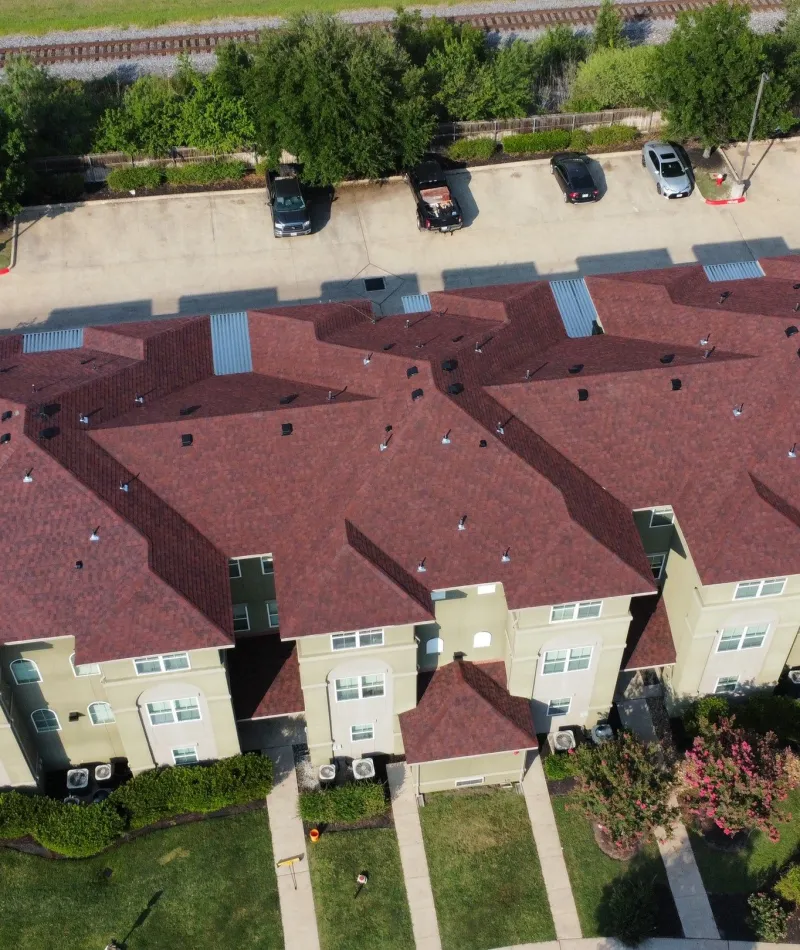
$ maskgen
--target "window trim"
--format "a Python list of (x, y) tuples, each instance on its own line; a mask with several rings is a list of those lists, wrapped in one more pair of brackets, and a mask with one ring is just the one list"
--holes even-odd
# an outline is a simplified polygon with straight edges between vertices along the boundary
[(465, 777), (454, 780), (454, 787), (458, 788), (463, 787), (467, 787), (483, 785), (485, 784), (485, 776), (472, 776), (468, 777)]
[[(73, 673), (76, 678), (82, 678), (101, 674), (100, 664), (95, 663), (83, 664), (75, 664), (75, 652), (70, 654), (69, 660)], [(93, 672), (87, 673), (77, 673), (77, 667), (93, 667), (97, 668)]]
[[(234, 612), (233, 618), (234, 628), (234, 633), (245, 632), (249, 632), (250, 630), (249, 609), (247, 603), (241, 604), (233, 604), (233, 611), (238, 607), (243, 607), (245, 611), (245, 615), (244, 619), (246, 623), (246, 627), (238, 629), (236, 627), (237, 619)], [(240, 620), (243, 618), (237, 618)]]
[(733, 689), (719, 690), (720, 683), (724, 680), (730, 680), (734, 678), (732, 674), (719, 676), (715, 683), (714, 691), (713, 695), (728, 695), (736, 692), (739, 685), (740, 677), (737, 673), (736, 678), (735, 676), (736, 681), (733, 685)]
[[(152, 701), (145, 704), (149, 722), (152, 728), (156, 728), (166, 725), (175, 725), (202, 721), (202, 711), (200, 706), (199, 697), (188, 696), (175, 699), (165, 699)], [(149, 707), (155, 703), (169, 703), (171, 707), (171, 712), (174, 718), (170, 722), (157, 723), (153, 723), (152, 718), (153, 714)], [(193, 700), (196, 704), (196, 709), (199, 715), (195, 718), (182, 720), (178, 718), (178, 713), (175, 703)], [(167, 711), (164, 710), (160, 712), (162, 714)]]
[[(37, 734), (44, 734), (56, 732), (60, 732), (61, 728), (60, 721), (56, 713), (48, 707), (41, 707), (31, 711), (31, 719)], [(43, 712), (51, 714), (55, 720), (56, 728), (52, 728), (40, 729), (34, 717), (37, 713), (41, 713)]]
[[(137, 676), (145, 676), (167, 674), (191, 670), (191, 663), (188, 651), (175, 651), (164, 654), (154, 654), (141, 656), (133, 658), (135, 672)], [(185, 656), (187, 665), (178, 669), (165, 669), (164, 659), (168, 657), (175, 657), (178, 656)], [(137, 666), (137, 662), (158, 659), (159, 663), (160, 669), (146, 672), (140, 672)]]
[[(334, 678), (333, 682), (335, 699), (337, 703), (376, 699), (384, 699), (386, 696), (386, 675), (383, 671), (379, 673), (375, 673), (357, 674), (353, 676), (345, 676)], [(383, 692), (377, 696), (363, 696), (363, 679), (367, 676), (381, 676)], [(358, 696), (351, 699), (340, 699), (338, 695), (339, 689), (337, 685), (338, 681), (356, 679), (357, 681)], [(352, 687), (347, 688), (352, 690)]]
[[(738, 582), (734, 591), (733, 598), (734, 601), (741, 600), (752, 600), (764, 597), (775, 597), (783, 595), (788, 577), (771, 577), (765, 578)], [(751, 585), (758, 584), (757, 592), (751, 597), (738, 597), (737, 595), (740, 587), (744, 585)], [(762, 593), (764, 585), (768, 583), (774, 583), (779, 581), (783, 582), (780, 592), (766, 594)]]
[[(239, 558), (229, 558), (228, 562), (229, 570), (229, 580), (238, 579), (242, 579), (242, 574), (240, 560)], [(231, 570), (234, 566), (235, 565), (237, 573), (235, 574), (231, 573)]]
[[(262, 575), (267, 576), (274, 576), (274, 558), (270, 555), (262, 555), (260, 558)], [(270, 571), (265, 571), (265, 560), (273, 567)]]
[[(351, 631), (341, 632), (330, 635), (332, 652), (343, 652), (351, 650), (360, 649), (378, 648), (385, 645), (385, 628), (367, 628)], [(380, 634), (380, 643), (376, 644), (361, 644), (361, 636), (367, 634)], [(353, 646), (348, 646), (336, 647), (335, 645), (337, 638), (341, 639), (348, 638), (352, 638), (356, 641)]]
[[(115, 716), (111, 705), (105, 701), (94, 701), (87, 706), (87, 710), (92, 726), (103, 726), (112, 724), (116, 722)], [(92, 714), (92, 709), (98, 706), (102, 706), (107, 708), (110, 714), (111, 718), (107, 720), (99, 722), (95, 720)]]
[[(267, 622), (270, 629), (279, 629), (279, 616), (277, 599), (265, 600), (265, 604), (267, 612)], [(276, 617), (275, 618), (275, 622), (273, 623), (272, 615), (270, 609), (270, 604), (274, 604)]]
[[(650, 515), (649, 528), (664, 528), (674, 525), (674, 509), (670, 506), (656, 506), (650, 510)], [(653, 524), (654, 518), (658, 515), (665, 517), (668, 511), (670, 519), (668, 524)]]
[(485, 595), (494, 594), (496, 591), (496, 583), (492, 583), (486, 584), (477, 585), (477, 595)]
[(657, 553), (647, 554), (648, 563), (652, 570), (654, 566), (651, 562), (651, 558), (661, 558), (661, 562), (658, 573), (653, 574), (655, 580), (660, 581), (663, 577), (664, 572), (669, 552), (655, 552)]
[[(174, 766), (179, 766), (195, 764), (199, 763), (199, 757), (197, 751), (197, 744), (193, 745), (173, 748), (170, 751)], [(175, 754), (175, 752), (190, 750), (194, 751), (195, 758), (193, 762), (178, 762)]]
[[(374, 741), (374, 736), (375, 732), (374, 723), (360, 723), (350, 725), (350, 742), (357, 742)], [(369, 736), (364, 736), (357, 738), (353, 735), (355, 729), (364, 729), (369, 728), (370, 732)]]
[[(733, 627), (729, 628), (720, 628), (719, 633), (719, 638), (715, 652), (717, 654), (722, 654), (735, 652), (739, 652), (745, 649), (762, 649), (765, 645), (771, 628), (771, 624), (757, 623), (759, 624), (747, 624), (740, 628)], [(728, 649), (724, 650), (720, 649), (726, 630), (734, 630), (741, 628), (742, 632), (739, 636), (739, 642), (735, 649)], [(750, 645), (746, 647), (744, 645), (745, 640), (751, 627), (763, 627), (767, 627), (764, 631), (761, 643), (757, 646)], [(733, 642), (731, 636), (726, 642)]]
[[(577, 647), (568, 647), (550, 650), (545, 650), (542, 654), (541, 671), (541, 675), (561, 675), (571, 673), (582, 673), (590, 670), (593, 657), (594, 649), (593, 645)], [(547, 662), (547, 655), (551, 653), (559, 653), (564, 651), (567, 655), (564, 659), (564, 666), (563, 670), (559, 670), (545, 671), (544, 667)], [(580, 669), (569, 669), (569, 665), (572, 660), (572, 651), (585, 650), (590, 650), (588, 657), (589, 661), (587, 666)], [(561, 662), (557, 660), (549, 662)], [(583, 659), (582, 656), (577, 659)]]
[[(547, 716), (550, 717), (565, 715), (570, 714), (572, 697), (571, 696), (548, 700)], [(566, 701), (566, 709), (558, 712), (550, 710), (553, 704), (564, 704)]]
[[(603, 599), (593, 600), (563, 603), (551, 606), (549, 624), (580, 621), (587, 621), (599, 619), (602, 615), (603, 603)], [(599, 605), (599, 610), (596, 616), (590, 617), (579, 617), (578, 614), (581, 607), (585, 607), (597, 604)], [(554, 611), (558, 609), (565, 608), (570, 606), (574, 608), (572, 617), (554, 619)]]
[[(21, 657), (12, 660), (9, 666), (16, 686), (34, 685), (44, 681), (37, 663), (32, 659)], [(21, 681), (17, 678), (16, 667), (19, 664), (31, 664), (37, 675), (37, 679)]]

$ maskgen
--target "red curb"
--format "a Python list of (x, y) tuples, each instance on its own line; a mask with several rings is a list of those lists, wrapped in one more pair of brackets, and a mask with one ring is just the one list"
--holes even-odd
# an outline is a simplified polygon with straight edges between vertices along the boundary
[(10, 272), (10, 268), (4, 268), (0, 269), (0, 276), (7, 274)]
[(714, 206), (719, 206), (731, 204), (740, 204), (746, 201), (746, 196), (742, 196), (738, 198), (728, 199), (711, 199), (703, 198), (706, 204)]

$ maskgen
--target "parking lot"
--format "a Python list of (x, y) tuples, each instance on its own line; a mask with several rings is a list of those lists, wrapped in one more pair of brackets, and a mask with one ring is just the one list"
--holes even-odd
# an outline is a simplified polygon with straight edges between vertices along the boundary
[[(698, 195), (672, 202), (659, 198), (636, 153), (600, 157), (593, 170), (603, 196), (599, 204), (565, 205), (545, 160), (473, 169), (451, 175), (451, 186), (463, 208), (466, 227), (452, 236), (417, 232), (412, 195), (404, 182), (340, 187), (332, 205), (313, 208), (314, 235), (276, 241), (262, 191), (140, 199), (56, 207), (47, 212), (26, 212), (20, 220), (16, 267), (0, 279), (0, 329), (13, 329), (37, 324), (51, 328), (169, 314), (226, 311), (277, 304), (368, 296), (385, 314), (400, 311), (400, 295), (466, 286), (667, 266), (687, 262), (726, 262), (787, 253), (800, 248), (800, 220), (794, 186), (798, 165), (797, 142), (776, 142), (756, 170), (746, 204), (709, 208)], [(362, 278), (384, 277), (384, 289), (367, 295)], [(765, 145), (753, 149), (749, 169), (763, 156)]]

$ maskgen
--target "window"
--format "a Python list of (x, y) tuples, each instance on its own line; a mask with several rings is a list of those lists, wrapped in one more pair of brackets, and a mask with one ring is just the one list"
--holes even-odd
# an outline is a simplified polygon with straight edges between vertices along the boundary
[(438, 637), (434, 637), (427, 641), (425, 650), (427, 655), (442, 654), (444, 647), (443, 639)]
[(198, 762), (197, 747), (194, 746), (183, 747), (175, 748), (171, 750), (172, 757), (175, 765), (184, 765), (193, 764)]
[(552, 623), (557, 622), (570, 621), (578, 619), (590, 619), (599, 617), (601, 613), (602, 601), (597, 600), (556, 605), (552, 607), (550, 621)]
[(238, 604), (233, 606), (233, 611), (234, 631), (239, 632), (250, 631), (248, 608), (246, 604)]
[(754, 598), (768, 596), (774, 596), (782, 594), (786, 583), (786, 578), (772, 578), (761, 580), (742, 582), (737, 584), (734, 595), (734, 600)]
[(592, 646), (544, 652), (543, 674), (583, 671), (589, 668), (592, 655)]
[(477, 776), (475, 777), (463, 778), (455, 781), (455, 787), (464, 787), (480, 785), (484, 784), (484, 776)]
[(183, 652), (148, 656), (135, 658), (134, 662), (137, 675), (147, 675), (156, 673), (177, 671), (190, 669), (189, 653)]
[(374, 738), (374, 728), (373, 724), (360, 724), (350, 726), (350, 736), (352, 742), (371, 740)]
[(237, 579), (242, 577), (241, 568), (240, 563), (238, 559), (229, 559), (229, 579)]
[(198, 720), (201, 718), (198, 699), (194, 698), (161, 701), (146, 704), (151, 726)]
[(96, 702), (89, 705), (88, 712), (92, 722), (95, 725), (101, 725), (115, 722), (115, 718), (112, 710), (109, 704), (105, 702)]
[(547, 715), (551, 717), (554, 716), (565, 715), (569, 713), (571, 704), (571, 698), (554, 699), (549, 701), (548, 706)]
[(473, 648), (485, 648), (490, 646), (492, 638), (490, 632), (480, 631), (473, 636)]
[(334, 651), (377, 646), (382, 646), (384, 642), (384, 632), (383, 628), (373, 628), (371, 629), (361, 630), (348, 633), (336, 634), (331, 636), (332, 648)]
[(715, 686), (714, 693), (717, 694), (734, 693), (738, 687), (739, 677), (737, 676), (723, 676), (718, 679)]
[(72, 667), (74, 675), (77, 677), (99, 675), (101, 671), (99, 664), (75, 664), (75, 655), (74, 653), (70, 655), (70, 663)]
[(650, 528), (671, 526), (674, 522), (674, 513), (672, 507), (667, 506), (653, 508), (650, 517)]
[(743, 649), (758, 648), (762, 646), (769, 628), (769, 624), (759, 624), (738, 627), (724, 628), (721, 632), (720, 640), (716, 652), (723, 652), (734, 651)]
[(265, 555), (261, 557), (261, 564), (262, 574), (267, 575), (274, 575), (274, 565), (272, 555)]
[(494, 594), (496, 590), (496, 584), (486, 584), (482, 585), (478, 585), (477, 590), (477, 594), (480, 595)]
[(431, 601), (440, 601), (446, 599), (446, 590), (433, 590), (431, 593)]
[(21, 685), (41, 682), (42, 678), (37, 665), (34, 661), (27, 659), (16, 659), (10, 663), (10, 668), (16, 684)]
[(654, 579), (659, 580), (661, 579), (667, 556), (667, 553), (658, 553), (656, 554), (647, 555), (647, 559), (653, 574)]
[(370, 674), (360, 676), (335, 680), (336, 698), (338, 702), (361, 699), (380, 697), (385, 694), (384, 674)]
[(60, 724), (57, 715), (51, 710), (43, 708), (35, 710), (30, 714), (37, 733), (44, 733), (60, 731)]
[(269, 628), (277, 628), (279, 625), (278, 606), (276, 600), (270, 600), (266, 602), (268, 622)]

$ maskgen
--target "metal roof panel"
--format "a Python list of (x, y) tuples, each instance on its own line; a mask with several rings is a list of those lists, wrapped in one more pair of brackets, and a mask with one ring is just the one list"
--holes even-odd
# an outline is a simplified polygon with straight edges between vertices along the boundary
[(599, 318), (587, 286), (583, 279), (551, 281), (550, 286), (561, 316), (562, 322), (569, 338), (592, 336), (594, 324), (599, 322)]
[(247, 312), (228, 313), (212, 314), (210, 318), (214, 375), (223, 375), (252, 372), (253, 367)]
[(23, 334), (23, 353), (35, 353), (82, 348), (83, 344), (84, 331), (82, 327), (75, 329), (70, 329), (28, 333)]
[(704, 270), (709, 282), (717, 282), (765, 277), (765, 274), (759, 262), (755, 260), (734, 263), (705, 265)]
[(404, 314), (429, 312), (431, 309), (431, 302), (428, 294), (419, 294), (415, 295), (402, 296), (401, 299)]

